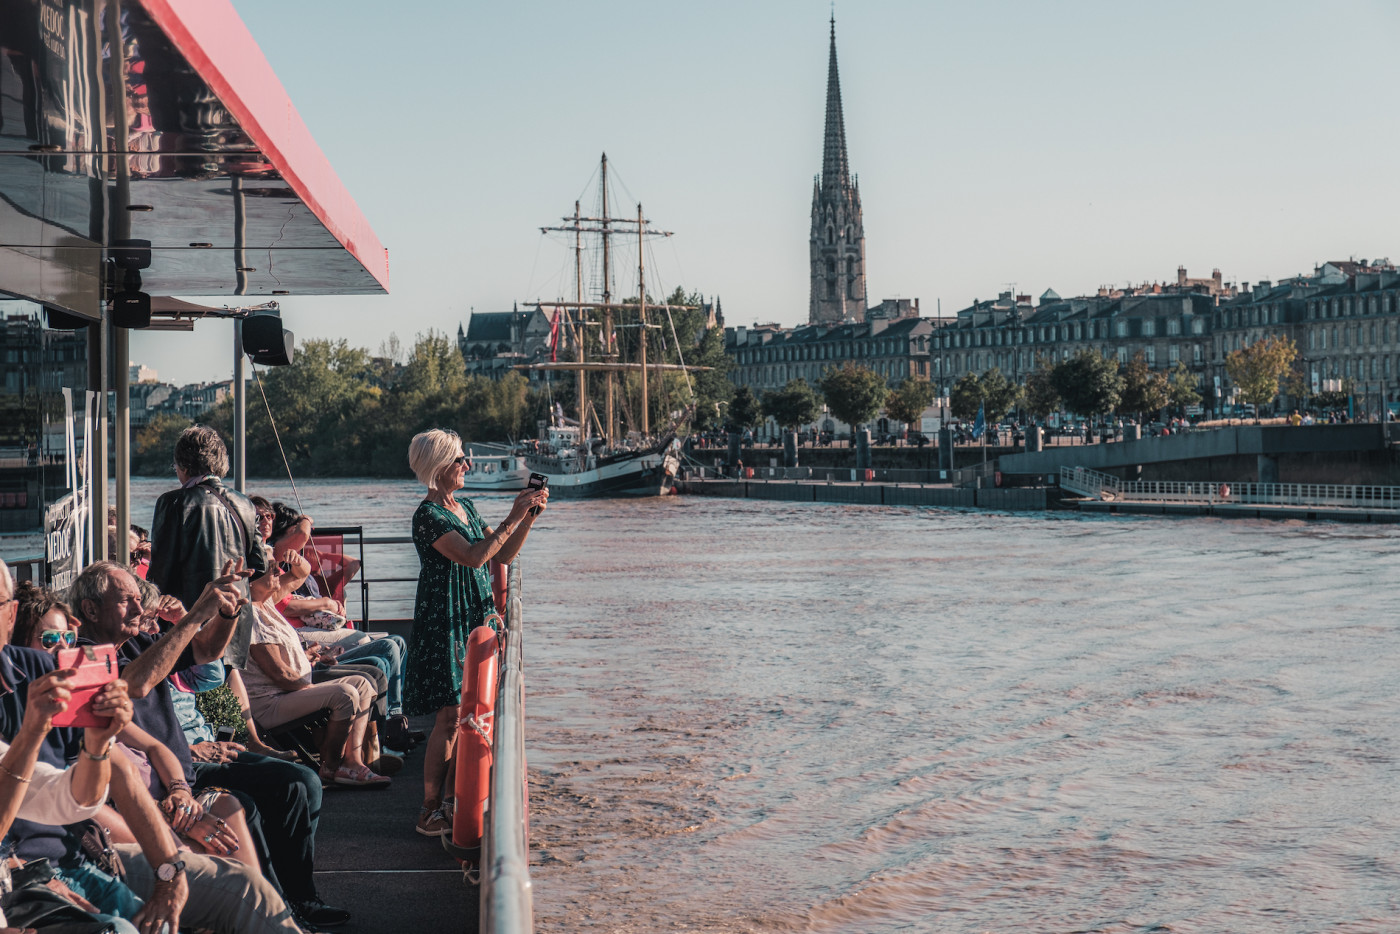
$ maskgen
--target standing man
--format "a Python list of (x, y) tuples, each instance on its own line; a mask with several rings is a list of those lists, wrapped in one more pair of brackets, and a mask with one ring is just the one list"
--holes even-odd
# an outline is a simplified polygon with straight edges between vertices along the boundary
[[(214, 428), (196, 425), (185, 430), (174, 445), (174, 468), (181, 487), (163, 494), (157, 501), (151, 537), (151, 560), (146, 579), (188, 607), (193, 606), (206, 584), (220, 576), (226, 562), (239, 560), (256, 577), (266, 571), (271, 559), (258, 531), (257, 509), (243, 494), (225, 488), (220, 479), (228, 473), (229, 461), (226, 446)], [(225, 656), (235, 667), (244, 668), (254, 619), (248, 585), (240, 583), (245, 601)]]

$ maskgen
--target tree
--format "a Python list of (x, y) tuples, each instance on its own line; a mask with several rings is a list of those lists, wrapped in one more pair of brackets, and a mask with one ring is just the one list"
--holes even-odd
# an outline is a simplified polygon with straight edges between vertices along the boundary
[(782, 389), (769, 391), (762, 396), (762, 411), (765, 416), (773, 418), (783, 429), (795, 430), (802, 425), (814, 421), (821, 410), (821, 399), (804, 379), (796, 378), (789, 381)]
[(763, 410), (759, 400), (750, 387), (742, 386), (735, 391), (728, 407), (728, 411), (725, 417), (725, 425), (728, 430), (754, 429), (763, 419)]
[(1256, 405), (1256, 422), (1258, 419), (1258, 407), (1270, 404), (1278, 394), (1281, 379), (1287, 374), (1297, 352), (1293, 341), (1286, 337), (1266, 337), (1227, 355), (1225, 363), (1227, 374), (1238, 389), (1243, 402)]
[(923, 413), (936, 397), (936, 390), (928, 380), (911, 377), (905, 379), (897, 389), (888, 396), (885, 405), (886, 413), (891, 417), (917, 429)]
[(1015, 407), (1021, 395), (1021, 388), (1005, 378), (998, 368), (992, 368), (979, 377), (970, 373), (959, 379), (952, 389), (950, 403), (954, 416), (963, 420), (974, 420), (979, 410), (983, 411), (985, 423), (991, 425), (999, 421)]
[(984, 413), (987, 425), (991, 425), (1001, 421), (1019, 403), (1022, 393), (1021, 387), (1007, 379), (998, 368), (994, 367), (983, 374), (979, 382), (985, 406)]
[(847, 363), (839, 369), (833, 369), (826, 372), (818, 385), (833, 415), (853, 428), (870, 421), (879, 412), (889, 393), (885, 378), (866, 367)]
[(1062, 401), (1059, 393), (1055, 388), (1053, 380), (1054, 366), (1048, 358), (1037, 356), (1035, 368), (1027, 377), (1024, 392), (1024, 406), (1034, 418), (1043, 419), (1060, 408)]
[(1166, 373), (1149, 369), (1144, 352), (1139, 351), (1129, 363), (1120, 368), (1123, 385), (1117, 411), (1124, 414), (1136, 414), (1140, 421), (1147, 421), (1168, 403), (1170, 396), (1169, 380)]
[(1185, 418), (1185, 408), (1192, 406), (1199, 405), (1202, 400), (1197, 377), (1191, 372), (1184, 362), (1179, 360), (1172, 372), (1169, 379), (1169, 403), (1179, 408), (1181, 416)]
[(954, 418), (966, 421), (973, 421), (983, 404), (983, 395), (979, 379), (975, 373), (969, 372), (957, 380), (950, 393), (949, 405)]
[(142, 476), (159, 476), (171, 474), (175, 444), (180, 434), (191, 425), (190, 420), (180, 415), (172, 413), (161, 413), (156, 415), (134, 435), (131, 452), (131, 474)]
[(1093, 349), (1083, 349), (1054, 367), (1052, 382), (1068, 410), (1082, 416), (1091, 417), (1107, 414), (1118, 406), (1123, 384), (1117, 363)]

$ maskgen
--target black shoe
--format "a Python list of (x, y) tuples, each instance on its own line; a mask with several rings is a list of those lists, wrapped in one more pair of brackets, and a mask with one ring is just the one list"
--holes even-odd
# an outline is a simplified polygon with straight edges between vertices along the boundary
[(347, 910), (327, 905), (316, 895), (309, 899), (288, 902), (297, 919), (312, 927), (319, 928), (343, 925), (351, 919), (351, 913)]

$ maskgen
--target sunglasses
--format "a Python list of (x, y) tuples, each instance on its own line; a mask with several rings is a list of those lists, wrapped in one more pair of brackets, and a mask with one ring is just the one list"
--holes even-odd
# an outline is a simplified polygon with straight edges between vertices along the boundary
[(465, 454), (454, 459), (451, 463), (458, 465), (468, 465), (471, 463), (471, 459), (470, 455), (465, 455)]
[(42, 631), (40, 639), (43, 649), (49, 649), (61, 644), (70, 648), (76, 645), (77, 632), (72, 630), (50, 630)]

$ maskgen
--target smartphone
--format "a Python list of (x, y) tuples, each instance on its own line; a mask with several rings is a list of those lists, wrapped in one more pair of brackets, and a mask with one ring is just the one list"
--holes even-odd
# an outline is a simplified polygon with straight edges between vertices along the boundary
[(57, 655), (57, 668), (75, 669), (75, 673), (69, 680), (71, 695), (67, 709), (53, 717), (53, 725), (57, 727), (102, 727), (110, 723), (110, 718), (97, 716), (92, 710), (92, 701), (104, 686), (117, 678), (119, 671), (115, 647), (111, 644), (60, 649)]
[(216, 740), (219, 742), (233, 742), (235, 735), (235, 728), (227, 725), (218, 726), (216, 733)]
[[(527, 489), (534, 490), (544, 489), (547, 485), (547, 476), (537, 473), (531, 473), (527, 485)], [(531, 507), (530, 514), (535, 516), (539, 511), (539, 507)]]

